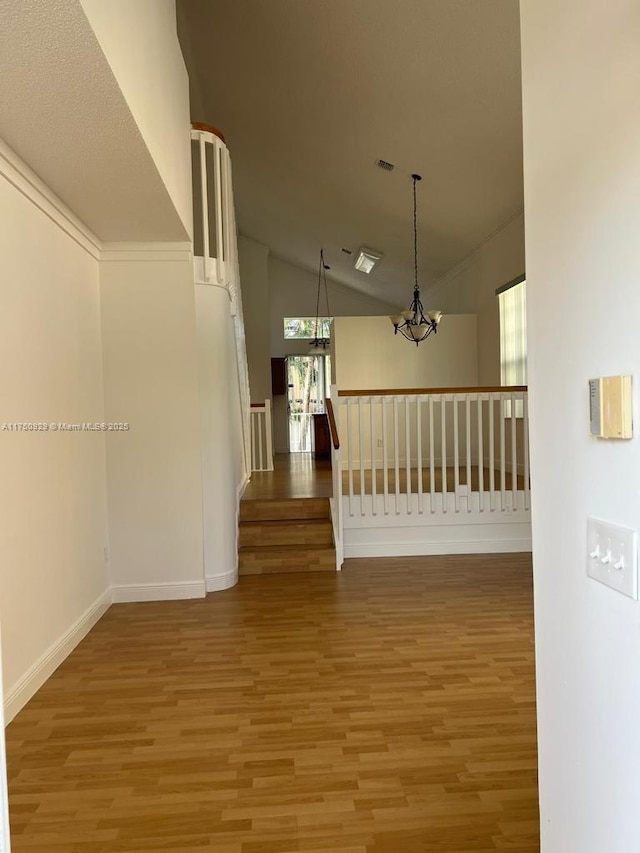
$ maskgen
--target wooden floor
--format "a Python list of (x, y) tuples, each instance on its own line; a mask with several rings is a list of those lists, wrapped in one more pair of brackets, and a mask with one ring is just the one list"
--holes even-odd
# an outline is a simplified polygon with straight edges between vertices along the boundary
[(330, 460), (314, 460), (311, 453), (275, 454), (273, 472), (253, 472), (250, 481), (243, 495), (243, 500), (272, 500), (294, 498), (323, 498), (332, 496), (332, 478)]
[(114, 605), (7, 729), (13, 853), (199, 853), (204, 850), (219, 853), (366, 853), (484, 853), (507, 850), (528, 853), (539, 850), (538, 829), (531, 570), (526, 555), (348, 560), (342, 573), (244, 577), (238, 586), (202, 600)]

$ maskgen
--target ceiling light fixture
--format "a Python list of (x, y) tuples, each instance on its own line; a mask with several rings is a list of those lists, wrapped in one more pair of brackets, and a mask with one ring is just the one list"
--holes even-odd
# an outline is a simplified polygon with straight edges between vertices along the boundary
[(370, 274), (378, 262), (383, 258), (383, 254), (367, 248), (361, 247), (354, 262), (355, 269), (364, 273)]
[(417, 174), (412, 174), (413, 186), (413, 218), (414, 240), (414, 280), (413, 299), (408, 310), (404, 311), (397, 315), (389, 316), (394, 328), (394, 334), (401, 332), (405, 338), (417, 345), (432, 333), (436, 333), (443, 313), (438, 310), (430, 310), (425, 314), (420, 298), (420, 291), (418, 281), (417, 219), (417, 208), (416, 185), (422, 178)]
[(323, 251), (321, 248), (320, 255), (318, 278), (314, 339), (314, 341), (308, 352), (308, 355), (325, 355), (329, 346), (330, 342), (329, 338), (322, 335), (322, 324), (319, 313), (321, 292), (322, 286), (324, 286), (325, 299), (326, 303), (326, 318), (330, 323), (331, 314), (330, 314), (326, 272), (330, 267), (325, 264)]

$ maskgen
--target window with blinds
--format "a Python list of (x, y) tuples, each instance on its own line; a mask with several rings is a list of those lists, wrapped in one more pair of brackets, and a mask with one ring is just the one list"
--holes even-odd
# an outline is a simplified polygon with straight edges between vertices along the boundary
[[(501, 386), (527, 385), (526, 303), (526, 280), (522, 277), (497, 291), (499, 302), (500, 328), (500, 350)], [(522, 417), (522, 403), (520, 400), (516, 407), (516, 417)], [(510, 417), (511, 413), (509, 403), (505, 403), (505, 416)]]

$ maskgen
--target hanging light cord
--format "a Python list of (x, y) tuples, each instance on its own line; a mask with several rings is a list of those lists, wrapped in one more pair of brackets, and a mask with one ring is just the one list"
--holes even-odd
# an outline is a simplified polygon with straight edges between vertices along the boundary
[(324, 262), (323, 252), (321, 249), (321, 259), (323, 275), (325, 295), (327, 314), (327, 319), (331, 318), (331, 314), (329, 304), (328, 288), (327, 284), (326, 271), (326, 266)]
[(315, 329), (315, 337), (316, 343), (318, 340), (319, 312), (321, 281), (322, 273), (324, 266), (323, 252), (321, 248), (320, 259), (320, 264), (318, 277), (317, 296), (316, 308)]
[(414, 289), (418, 289), (418, 244), (417, 221), (417, 204), (416, 185), (418, 178), (416, 174), (412, 175), (413, 185), (413, 216), (414, 238)]

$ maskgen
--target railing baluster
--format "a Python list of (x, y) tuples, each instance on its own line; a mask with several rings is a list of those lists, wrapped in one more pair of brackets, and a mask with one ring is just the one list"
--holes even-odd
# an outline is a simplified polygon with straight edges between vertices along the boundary
[(352, 398), (347, 398), (347, 434), (348, 438), (347, 443), (348, 469), (349, 504), (349, 514), (352, 518), (354, 514), (353, 505), (354, 488), (353, 481), (353, 438), (351, 426), (351, 410)]
[(524, 458), (524, 506), (527, 511), (530, 507), (530, 484), (529, 480), (530, 476), (529, 467), (529, 438), (528, 415), (528, 392), (523, 393), (523, 438), (524, 446), (523, 450)]
[(411, 480), (411, 452), (410, 429), (410, 405), (408, 394), (405, 398), (405, 459), (406, 483), (407, 507), (407, 514), (411, 514), (412, 511), (410, 498), (412, 493)]
[(208, 198), (207, 173), (205, 141), (205, 137), (201, 133), (199, 141), (200, 169), (202, 204), (203, 248), (204, 257), (203, 260), (205, 281), (209, 281), (210, 250), (209, 239), (209, 221)]
[(441, 458), (442, 480), (442, 513), (448, 512), (447, 499), (447, 451), (446, 428), (446, 401), (444, 393), (441, 398)]
[(383, 467), (383, 484), (384, 506), (384, 514), (389, 515), (388, 500), (389, 493), (388, 472), (388, 454), (387, 431), (387, 412), (386, 397), (381, 397), (382, 419)]
[(365, 491), (364, 472), (364, 439), (363, 416), (362, 406), (363, 404), (363, 399), (361, 396), (358, 400), (358, 433), (359, 455), (359, 468), (360, 490), (360, 511), (362, 516), (365, 516), (364, 507), (364, 495)]
[(417, 449), (417, 478), (418, 500), (418, 513), (422, 515), (424, 511), (423, 500), (423, 471), (422, 467), (423, 463), (422, 456), (422, 427), (421, 400), (420, 396), (416, 396), (416, 427)]
[(453, 414), (454, 444), (454, 498), (455, 512), (459, 512), (459, 441), (458, 418), (458, 400), (456, 395), (452, 395)]
[(271, 400), (267, 398), (265, 402), (266, 438), (267, 464), (267, 470), (274, 470), (273, 448), (272, 425)]
[(512, 487), (513, 511), (517, 511), (518, 505), (518, 483), (516, 433), (516, 395), (511, 392), (511, 457), (512, 479), (511, 483)]
[(467, 511), (472, 512), (472, 488), (471, 477), (472, 473), (471, 462), (471, 407), (469, 395), (467, 393), (465, 402), (466, 436), (466, 468), (467, 490)]
[(399, 503), (400, 488), (399, 465), (399, 436), (398, 413), (398, 399), (394, 396), (393, 403), (393, 416), (394, 438), (394, 467), (395, 489), (395, 507), (396, 515), (400, 514)]
[(433, 397), (431, 394), (428, 399), (429, 413), (429, 467), (430, 479), (430, 512), (435, 513), (435, 458), (434, 426), (434, 418)]
[(489, 444), (490, 466), (490, 510), (495, 511), (495, 431), (494, 426), (495, 404), (495, 397), (493, 393), (489, 393)]
[(372, 507), (372, 514), (377, 516), (377, 494), (376, 471), (376, 442), (374, 408), (374, 400), (370, 397), (370, 435), (371, 457), (371, 485)]
[(483, 456), (484, 452), (483, 447), (483, 406), (482, 395), (478, 393), (477, 402), (477, 415), (478, 437), (478, 468), (479, 490), (479, 510), (484, 512), (484, 465)]
[(501, 502), (501, 511), (504, 511), (506, 507), (506, 462), (505, 458), (506, 454), (505, 441), (505, 417), (504, 404), (506, 400), (506, 395), (501, 394), (499, 411), (500, 421), (500, 480)]
[(258, 450), (259, 462), (260, 470), (264, 470), (263, 453), (263, 440), (262, 417), (262, 413), (258, 411), (257, 415), (258, 431)]

